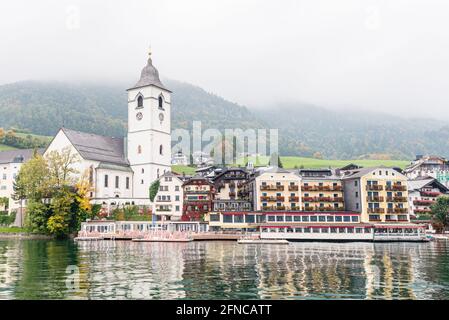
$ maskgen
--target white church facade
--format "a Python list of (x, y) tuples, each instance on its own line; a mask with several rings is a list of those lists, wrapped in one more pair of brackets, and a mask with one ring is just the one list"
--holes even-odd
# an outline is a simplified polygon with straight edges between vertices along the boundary
[(135, 85), (127, 90), (128, 96), (128, 129), (126, 138), (119, 138), (109, 137), (61, 128), (45, 151), (44, 156), (54, 150), (60, 152), (66, 149), (70, 149), (72, 153), (77, 155), (78, 161), (74, 166), (79, 175), (87, 173), (92, 186), (91, 198), (93, 203), (108, 205), (150, 205), (149, 190), (152, 183), (171, 170), (171, 93), (160, 81), (158, 70), (152, 65), (151, 53), (147, 65), (143, 68), (140, 79)]

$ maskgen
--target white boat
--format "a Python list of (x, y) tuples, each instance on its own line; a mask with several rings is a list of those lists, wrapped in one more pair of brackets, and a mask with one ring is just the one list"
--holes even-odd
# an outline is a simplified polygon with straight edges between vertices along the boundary
[(175, 242), (179, 243), (190, 242), (194, 240), (191, 238), (179, 239), (161, 238), (141, 238), (143, 239), (135, 238), (137, 239), (132, 239), (133, 242)]
[(344, 241), (348, 242), (357, 241), (380, 242), (408, 241), (413, 242), (420, 241), (424, 242), (429, 240), (426, 236), (423, 226), (412, 224), (376, 224), (352, 223), (354, 224), (324, 223), (308, 224), (302, 223), (278, 224), (272, 223), (270, 224), (265, 224), (261, 227), (260, 238), (264, 240), (271, 240), (286, 239), (290, 241)]
[(289, 244), (289, 241), (288, 241), (284, 239), (275, 240), (263, 239), (240, 239), (236, 241), (240, 244), (278, 244), (284, 245)]

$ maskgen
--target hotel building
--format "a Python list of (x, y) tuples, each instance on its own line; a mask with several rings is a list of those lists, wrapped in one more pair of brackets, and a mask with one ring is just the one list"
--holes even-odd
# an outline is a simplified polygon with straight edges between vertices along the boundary
[(292, 210), (297, 211), (301, 210), (302, 205), (301, 198), (301, 178), (296, 174), (281, 168), (271, 167), (266, 170), (257, 172), (249, 179), (248, 186), (248, 196), (253, 202), (253, 207), (255, 211), (287, 211)]
[(362, 168), (343, 172), (343, 179), (342, 177), (346, 210), (361, 213), (361, 222), (406, 222), (410, 221), (409, 208), (408, 203), (407, 178), (393, 168), (379, 167), (377, 168)]
[(342, 182), (340, 177), (336, 175), (335, 171), (328, 169), (302, 169), (298, 171), (301, 177), (302, 207), (302, 211), (325, 211), (327, 212), (340, 211), (344, 210), (344, 198)]
[(214, 185), (215, 193), (213, 204), (213, 211), (247, 211), (251, 210), (252, 206), (251, 202), (247, 197), (245, 190), (245, 185), (248, 180), (248, 174), (244, 168), (229, 168), (224, 170), (212, 179)]

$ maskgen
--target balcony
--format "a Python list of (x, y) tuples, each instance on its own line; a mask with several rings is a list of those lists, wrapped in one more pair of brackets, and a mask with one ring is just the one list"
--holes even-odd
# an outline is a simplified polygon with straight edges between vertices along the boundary
[(316, 198), (314, 197), (302, 197), (302, 201), (305, 202), (316, 202)]
[(404, 213), (408, 213), (408, 209), (406, 208), (388, 208), (387, 211), (387, 213), (392, 214)]
[(343, 189), (344, 188), (340, 185), (335, 185), (337, 186), (332, 186), (330, 191), (342, 191)]
[(414, 205), (419, 206), (428, 206), (432, 205), (435, 201), (436, 200), (414, 200), (413, 203)]
[(210, 191), (208, 190), (185, 190), (184, 193), (187, 194), (209, 194)]
[(417, 209), (413, 211), (415, 212), (413, 213), (418, 214), (427, 214), (433, 212), (429, 209)]
[(381, 185), (373, 184), (369, 184), (366, 186), (366, 190), (369, 191), (381, 191), (383, 190), (383, 186)]
[(373, 196), (369, 197), (368, 195), (367, 199), (367, 202), (382, 202), (384, 201), (384, 197), (378, 196)]
[(284, 206), (266, 206), (261, 208), (263, 209), (261, 210), (266, 211), (285, 211), (286, 209), (286, 207)]
[(309, 185), (305, 186), (306, 185), (302, 186), (302, 190), (305, 191), (318, 191), (318, 187), (316, 186), (307, 186)]
[(262, 185), (260, 187), (261, 192), (262, 191), (284, 191), (284, 186), (280, 185), (279, 186), (275, 185), (269, 185), (271, 186), (265, 185), (266, 186)]
[(422, 192), (420, 192), (421, 196), (428, 197), (437, 197), (443, 194), (439, 192), (438, 192), (420, 191)]
[(406, 197), (394, 196), (396, 197), (387, 197), (387, 202), (395, 202), (404, 203), (408, 201)]
[(408, 188), (404, 185), (396, 184), (392, 184), (394, 185), (387, 185), (386, 188), (387, 191), (406, 191), (407, 189)]
[(299, 197), (295, 196), (296, 197), (289, 197), (289, 202), (299, 202)]
[(229, 197), (233, 198), (237, 195), (236, 194), (235, 192), (229, 192)]
[(385, 209), (383, 208), (368, 208), (368, 213), (371, 214), (371, 213), (374, 214), (381, 214), (385, 213)]
[(283, 202), (285, 201), (285, 197), (281, 196), (275, 196), (277, 197), (269, 196), (262, 196), (260, 197), (261, 201), (268, 202)]
[(297, 185), (289, 185), (288, 190), (291, 191), (297, 191), (299, 190), (299, 186)]

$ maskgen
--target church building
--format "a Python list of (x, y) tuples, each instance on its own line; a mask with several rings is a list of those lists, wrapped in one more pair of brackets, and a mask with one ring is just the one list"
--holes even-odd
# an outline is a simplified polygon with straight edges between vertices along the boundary
[(171, 91), (164, 86), (160, 80), (158, 70), (153, 66), (150, 52), (147, 64), (143, 69), (139, 81), (133, 86), (127, 90), (128, 96), (128, 126), (127, 137), (123, 138), (109, 137), (61, 128), (45, 151), (44, 156), (54, 150), (59, 152), (69, 149), (80, 160), (74, 165), (80, 176), (86, 172), (93, 187), (91, 198), (93, 203), (112, 205), (132, 204), (137, 205), (150, 205), (149, 190), (152, 183), (165, 173), (170, 171), (171, 165)]

